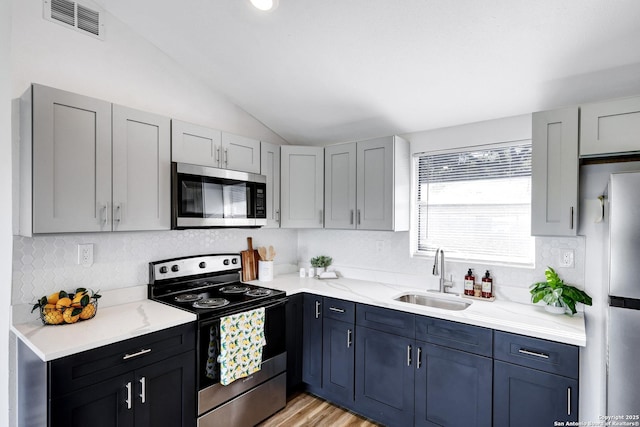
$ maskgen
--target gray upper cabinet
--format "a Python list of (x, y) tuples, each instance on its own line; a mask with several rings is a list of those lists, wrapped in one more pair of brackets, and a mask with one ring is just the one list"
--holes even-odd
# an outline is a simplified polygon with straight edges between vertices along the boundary
[(171, 151), (172, 161), (241, 171), (253, 173), (260, 173), (260, 141), (181, 121), (173, 119), (171, 123), (172, 150)]
[(171, 229), (170, 211), (170, 120), (165, 117), (113, 104), (113, 191), (112, 222), (114, 231), (152, 230), (160, 230)]
[(324, 220), (325, 228), (344, 229), (356, 229), (356, 149), (357, 143), (351, 143), (329, 146), (325, 148), (325, 215)]
[(572, 107), (563, 109), (534, 113), (532, 127), (532, 176), (531, 235), (566, 236), (573, 236), (577, 235), (578, 183), (579, 170), (578, 157), (578, 107)]
[(394, 136), (325, 147), (325, 228), (405, 231), (409, 229), (410, 164), (408, 142), (400, 137)]
[[(110, 230), (111, 184), (111, 103), (39, 85), (33, 85), (31, 95), (24, 98), (32, 104), (32, 166), (32, 202), (33, 224), (26, 218), (21, 221), (21, 233), (28, 235), (32, 233), (87, 232)], [(28, 175), (31, 156), (22, 151), (22, 173)], [(27, 141), (28, 136), (23, 132), (22, 149), (28, 150), (31, 141)], [(21, 215), (29, 215), (29, 209), (22, 203)], [(28, 192), (28, 177), (23, 176), (23, 186)], [(28, 116), (31, 105), (26, 105), (22, 112)], [(28, 129), (28, 123), (23, 123), (22, 130)]]
[(634, 97), (589, 104), (581, 106), (580, 141), (580, 157), (615, 155), (640, 151), (640, 97)]
[(20, 234), (74, 232), (93, 232), (119, 230), (153, 230), (170, 228), (170, 148), (169, 119), (115, 105), (107, 102), (40, 85), (33, 85), (31, 91), (24, 96), (21, 122), (21, 171)]
[(241, 136), (222, 132), (222, 145), (221, 168), (229, 169), (258, 174), (260, 173), (261, 165), (260, 141)]
[(308, 146), (281, 146), (281, 228), (323, 228), (323, 195), (324, 173), (324, 148)]
[(195, 164), (214, 167), (220, 167), (221, 149), (222, 136), (221, 131), (173, 119), (171, 121), (171, 158), (173, 162), (177, 162)]
[(266, 209), (267, 221), (266, 228), (278, 228), (280, 224), (280, 146), (273, 144), (261, 142), (261, 168), (260, 173), (266, 176), (266, 196), (267, 194)]

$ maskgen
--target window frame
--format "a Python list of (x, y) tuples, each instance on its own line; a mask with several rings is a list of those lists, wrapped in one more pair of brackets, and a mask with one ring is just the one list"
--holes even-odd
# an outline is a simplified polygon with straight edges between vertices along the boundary
[[(411, 156), (410, 219), (409, 239), (410, 241), (410, 256), (418, 258), (434, 257), (435, 250), (418, 250), (419, 241), (418, 222), (418, 178), (419, 160), (420, 156), (453, 153), (458, 153), (466, 151), (493, 149), (497, 148), (513, 146), (522, 143), (532, 142), (531, 138), (519, 139), (494, 143), (481, 144), (442, 149), (414, 152)], [(482, 259), (470, 259), (452, 255), (447, 257), (447, 261), (462, 262), (475, 265), (493, 265), (518, 268), (535, 268), (536, 254), (536, 241), (535, 236), (531, 236), (533, 240), (533, 250), (530, 261), (525, 263), (521, 262), (513, 262)]]

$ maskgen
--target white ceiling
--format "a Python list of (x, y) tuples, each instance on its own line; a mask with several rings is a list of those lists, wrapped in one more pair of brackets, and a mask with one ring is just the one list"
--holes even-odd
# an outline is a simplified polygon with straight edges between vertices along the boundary
[(625, 92), (630, 88), (640, 88), (640, 0), (282, 0), (275, 11), (263, 13), (250, 6), (249, 0), (98, 0), (99, 4), (289, 142), (296, 144), (319, 144), (418, 131), (519, 114), (596, 99), (600, 96), (640, 94)]

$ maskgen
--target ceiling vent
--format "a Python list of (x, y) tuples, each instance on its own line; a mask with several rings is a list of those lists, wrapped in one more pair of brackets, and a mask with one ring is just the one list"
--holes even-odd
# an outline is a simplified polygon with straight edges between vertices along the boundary
[(43, 0), (44, 10), (44, 19), (73, 28), (80, 32), (100, 39), (104, 39), (104, 25), (101, 21), (103, 15), (101, 10), (90, 8), (70, 0)]

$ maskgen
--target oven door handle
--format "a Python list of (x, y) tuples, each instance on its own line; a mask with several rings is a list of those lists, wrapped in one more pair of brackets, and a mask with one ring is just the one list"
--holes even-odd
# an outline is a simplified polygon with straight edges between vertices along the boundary
[[(280, 299), (273, 303), (265, 306), (263, 308), (268, 309), (281, 305), (285, 304), (287, 301), (286, 297), (285, 299)], [(258, 308), (262, 308), (263, 307), (256, 307)]]
[[(279, 299), (272, 303), (264, 306), (249, 307), (244, 310), (239, 311), (228, 314), (225, 314), (225, 316), (244, 312), (259, 308), (263, 308), (268, 309), (282, 305), (286, 303), (288, 299), (286, 298)], [(216, 323), (219, 322), (222, 316), (217, 316), (214, 318), (208, 319), (200, 324), (199, 322), (200, 327), (207, 327)]]

